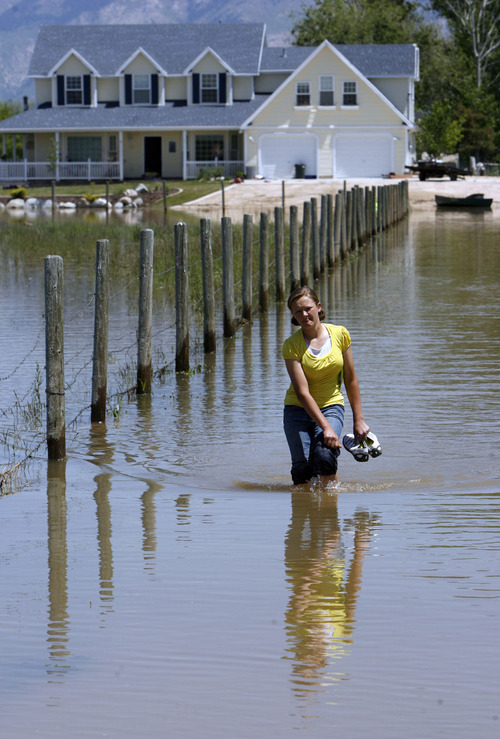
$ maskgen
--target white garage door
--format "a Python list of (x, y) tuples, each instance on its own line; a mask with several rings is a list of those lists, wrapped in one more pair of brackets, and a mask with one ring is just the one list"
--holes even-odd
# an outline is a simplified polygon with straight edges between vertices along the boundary
[(262, 135), (259, 139), (259, 173), (265, 177), (282, 179), (293, 178), (295, 174), (295, 164), (305, 164), (305, 174), (316, 176), (317, 172), (316, 137), (312, 135), (290, 134), (282, 135)]
[(389, 135), (355, 135), (341, 134), (335, 137), (334, 160), (334, 177), (338, 178), (359, 177), (379, 177), (392, 171), (393, 167), (393, 138)]

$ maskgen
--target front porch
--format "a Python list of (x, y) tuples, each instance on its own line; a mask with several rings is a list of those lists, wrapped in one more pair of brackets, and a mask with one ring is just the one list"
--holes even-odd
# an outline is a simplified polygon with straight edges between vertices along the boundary
[[(39, 182), (53, 181), (60, 182), (83, 181), (123, 181), (123, 169), (119, 162), (97, 162), (89, 160), (84, 162), (60, 162), (55, 164), (51, 162), (34, 162), (26, 160), (20, 161), (0, 161), (0, 186), (27, 184), (35, 184)], [(232, 161), (185, 161), (185, 179), (196, 179), (206, 177), (222, 177), (233, 178), (244, 171), (245, 166), (242, 160)]]
[(55, 164), (51, 162), (33, 162), (26, 159), (22, 161), (0, 161), (0, 183), (4, 186), (18, 184), (34, 184), (45, 181), (98, 181), (123, 180), (122, 169), (119, 162), (97, 162), (89, 160), (82, 162), (59, 162)]

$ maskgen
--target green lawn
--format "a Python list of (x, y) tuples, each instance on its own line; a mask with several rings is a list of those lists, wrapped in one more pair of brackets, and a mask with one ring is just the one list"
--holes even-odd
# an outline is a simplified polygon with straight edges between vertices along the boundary
[[(168, 196), (168, 205), (177, 205), (193, 200), (221, 189), (221, 181), (184, 180), (186, 181), (165, 181), (166, 192), (175, 191), (175, 194)], [(55, 196), (59, 198), (65, 197), (72, 198), (88, 195), (106, 195), (106, 185), (101, 183), (91, 183), (70, 185), (69, 184), (55, 185)], [(150, 190), (158, 193), (161, 202), (164, 184), (160, 181), (138, 180), (126, 182), (113, 182), (108, 185), (108, 192), (111, 197), (119, 195), (128, 189), (133, 189), (143, 182)], [(26, 187), (27, 197), (50, 198), (52, 194), (51, 185), (43, 187)], [(3, 194), (8, 195), (10, 190), (6, 189)]]

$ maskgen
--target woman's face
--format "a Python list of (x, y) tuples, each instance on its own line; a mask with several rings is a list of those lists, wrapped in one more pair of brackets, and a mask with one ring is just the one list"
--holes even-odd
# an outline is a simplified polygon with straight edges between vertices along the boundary
[(299, 326), (303, 328), (315, 325), (319, 320), (319, 312), (321, 308), (321, 303), (316, 304), (312, 298), (305, 296), (301, 296), (292, 303), (291, 309), (292, 315), (296, 320)]

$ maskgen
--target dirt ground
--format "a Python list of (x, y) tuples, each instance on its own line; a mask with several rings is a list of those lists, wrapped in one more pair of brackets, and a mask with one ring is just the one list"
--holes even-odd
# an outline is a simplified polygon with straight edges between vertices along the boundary
[[(284, 180), (284, 186), (281, 180), (253, 179), (237, 184), (227, 185), (224, 190), (225, 215), (238, 218), (245, 213), (254, 214), (270, 210), (281, 205), (284, 187), (285, 209), (293, 204), (300, 206), (307, 199), (329, 193), (334, 194), (343, 188), (343, 181), (328, 179), (304, 180)], [(500, 177), (471, 176), (452, 182), (446, 177), (421, 182), (416, 175), (410, 177), (389, 179), (377, 178), (353, 179), (347, 181), (346, 185), (349, 190), (354, 186), (369, 187), (385, 185), (396, 185), (403, 179), (408, 181), (411, 206), (412, 210), (424, 210), (435, 207), (434, 198), (435, 194), (450, 195), (462, 197), (480, 191), (487, 197), (492, 197), (495, 203), (500, 204)], [(203, 217), (219, 217), (222, 213), (222, 193), (218, 192), (195, 201), (172, 208)]]

